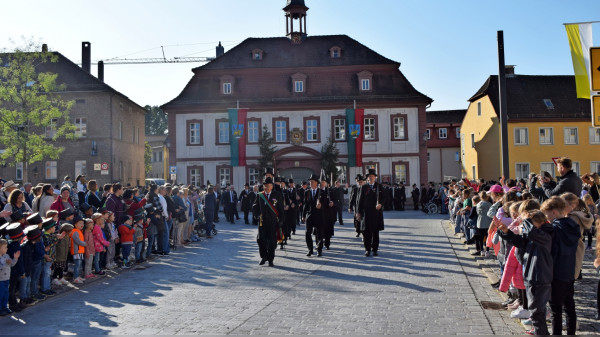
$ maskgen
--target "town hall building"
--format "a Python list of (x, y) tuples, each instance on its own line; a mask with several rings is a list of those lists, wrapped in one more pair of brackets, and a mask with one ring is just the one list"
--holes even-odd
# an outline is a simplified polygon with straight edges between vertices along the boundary
[(288, 0), (285, 9), (287, 35), (283, 37), (248, 38), (227, 52), (219, 44), (216, 59), (193, 70), (194, 75), (180, 94), (162, 107), (168, 115), (169, 166), (176, 167), (177, 182), (198, 185), (207, 183), (229, 183), (240, 189), (246, 182), (253, 184), (263, 179), (257, 165), (260, 155), (258, 143), (265, 125), (272, 135), (277, 148), (273, 165), (280, 175), (298, 181), (320, 172), (321, 148), (330, 136), (340, 151), (338, 167), (342, 178), (352, 184), (355, 175), (374, 167), (384, 182), (427, 183), (427, 153), (424, 137), (426, 130), (426, 109), (433, 100), (416, 90), (399, 70), (400, 63), (386, 58), (346, 35), (311, 36), (307, 34), (306, 17), (308, 9), (304, 1)]

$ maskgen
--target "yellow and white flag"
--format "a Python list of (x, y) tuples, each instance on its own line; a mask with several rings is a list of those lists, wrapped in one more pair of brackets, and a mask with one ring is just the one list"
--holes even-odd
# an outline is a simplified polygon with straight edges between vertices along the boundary
[(565, 25), (568, 37), (575, 75), (577, 94), (578, 98), (590, 99), (590, 83), (589, 68), (590, 62), (589, 49), (592, 45), (592, 23), (583, 23), (581, 24), (567, 24)]

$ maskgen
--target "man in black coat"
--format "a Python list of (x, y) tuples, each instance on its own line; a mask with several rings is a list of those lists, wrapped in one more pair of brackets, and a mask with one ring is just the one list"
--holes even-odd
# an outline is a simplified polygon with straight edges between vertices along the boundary
[(382, 206), (385, 201), (385, 194), (382, 190), (381, 186), (376, 181), (377, 174), (374, 169), (369, 169), (367, 176), (368, 182), (363, 185), (359, 191), (358, 211), (361, 224), (361, 230), (364, 240), (365, 256), (371, 256), (371, 251), (374, 256), (378, 256), (379, 240), (379, 231), (384, 230), (384, 221), (383, 217)]
[(250, 190), (249, 185), (247, 182), (244, 186), (244, 190), (240, 193), (239, 197), (241, 201), (241, 209), (244, 213), (244, 218), (245, 224), (249, 224), (249, 221), (248, 216), (253, 204), (252, 196), (254, 192)]
[(321, 195), (321, 190), (318, 185), (319, 179), (316, 175), (312, 174), (309, 180), (310, 184), (310, 188), (305, 192), (303, 213), (302, 220), (306, 225), (305, 238), (308, 250), (307, 256), (311, 256), (313, 253), (313, 242), (312, 235), (315, 234), (316, 238), (317, 250), (318, 256), (322, 256), (323, 241), (324, 219), (322, 206), (320, 200)]
[(355, 212), (357, 208), (357, 204), (359, 193), (360, 188), (364, 183), (364, 179), (361, 174), (357, 174), (356, 179), (357, 184), (353, 186), (350, 192), (349, 201), (349, 213), (354, 213), (354, 225), (357, 239), (360, 235), (360, 222), (357, 218), (358, 212)]
[(411, 195), (413, 202), (414, 206), (414, 210), (418, 210), (419, 209), (418, 204), (419, 204), (419, 200), (420, 192), (417, 186), (417, 184), (413, 184), (412, 187)]
[(577, 196), (581, 196), (582, 186), (582, 181), (580, 177), (572, 170), (572, 162), (570, 158), (562, 157), (557, 160), (557, 169), (560, 175), (558, 183), (553, 189), (549, 183), (543, 183), (544, 191), (547, 197), (558, 196), (566, 192), (571, 192)]
[(270, 267), (274, 266), (273, 262), (277, 245), (277, 234), (281, 229), (284, 219), (284, 205), (281, 193), (273, 190), (273, 179), (268, 177), (263, 180), (263, 191), (259, 192), (252, 208), (253, 216), (259, 219), (259, 223), (257, 239), (261, 260), (259, 264), (263, 265), (268, 261)]
[(236, 212), (237, 204), (238, 200), (237, 193), (234, 189), (233, 186), (229, 186), (226, 191), (222, 193), (221, 198), (223, 202), (225, 215), (227, 220), (232, 224), (234, 224), (234, 216)]
[(288, 196), (289, 201), (288, 206), (288, 210), (286, 220), (286, 227), (288, 231), (286, 239), (292, 236), (290, 234), (295, 234), (298, 217), (298, 211), (300, 196), (299, 198), (298, 192), (294, 184), (294, 180), (290, 178), (287, 182), (288, 184), (285, 191)]
[(343, 213), (344, 195), (348, 193), (348, 185), (342, 186), (340, 181), (336, 179), (335, 187), (331, 189), (331, 195), (336, 208), (336, 214), (337, 220), (342, 227), (344, 225), (343, 220)]

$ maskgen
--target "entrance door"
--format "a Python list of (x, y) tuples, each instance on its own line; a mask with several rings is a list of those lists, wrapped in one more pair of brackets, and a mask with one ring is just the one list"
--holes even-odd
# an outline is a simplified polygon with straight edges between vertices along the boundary
[(292, 167), (294, 168), (290, 168), (284, 169), (280, 171), (280, 175), (284, 177), (286, 180), (292, 178), (294, 179), (294, 183), (297, 184), (301, 183), (303, 181), (307, 181), (314, 172), (310, 169), (308, 168), (296, 167)]

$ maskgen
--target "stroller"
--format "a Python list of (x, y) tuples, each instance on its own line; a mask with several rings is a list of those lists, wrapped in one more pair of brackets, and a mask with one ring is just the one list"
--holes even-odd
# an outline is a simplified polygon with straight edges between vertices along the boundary
[(424, 212), (428, 214), (437, 214), (438, 212), (441, 208), (441, 203), (439, 199), (434, 197), (426, 203), (423, 209)]
[[(194, 225), (194, 230), (199, 237), (203, 237), (207, 236), (206, 230), (205, 229), (206, 221), (202, 204), (198, 204), (198, 209), (194, 217), (197, 221), (195, 227)], [(219, 234), (214, 223), (213, 221), (212, 228), (212, 232), (212, 236)]]

